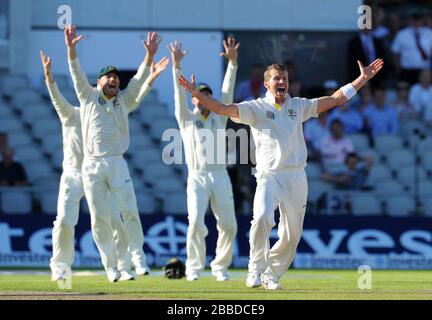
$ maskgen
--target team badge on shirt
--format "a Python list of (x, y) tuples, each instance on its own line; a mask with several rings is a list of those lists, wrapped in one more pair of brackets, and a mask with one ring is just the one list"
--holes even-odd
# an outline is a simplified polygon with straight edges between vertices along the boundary
[(267, 118), (272, 119), (270, 120), (274, 120), (275, 118), (275, 116), (273, 112), (271, 111), (266, 111), (266, 114)]
[(296, 116), (296, 112), (292, 109), (288, 109), (288, 116), (293, 120)]
[(199, 128), (200, 129), (204, 127), (202, 126), (204, 126), (202, 122), (198, 120), (198, 121), (195, 122), (195, 123), (198, 129)]

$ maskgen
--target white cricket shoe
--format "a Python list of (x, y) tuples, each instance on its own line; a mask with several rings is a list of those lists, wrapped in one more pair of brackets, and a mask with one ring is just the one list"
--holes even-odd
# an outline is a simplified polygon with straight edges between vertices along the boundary
[(246, 285), (247, 287), (256, 288), (261, 286), (261, 282), (260, 275), (257, 273), (253, 272), (249, 272), (247, 276), (246, 283)]
[(117, 269), (113, 268), (111, 268), (106, 271), (107, 273), (107, 277), (110, 282), (117, 282), (120, 278), (120, 273)]
[(120, 276), (119, 281), (126, 281), (135, 280), (136, 276), (133, 271), (129, 270), (125, 270), (127, 271), (122, 271), (120, 272)]
[(193, 271), (189, 273), (186, 276), (186, 280), (189, 281), (194, 281), (199, 279), (200, 277), (199, 273), (195, 271)]
[(148, 266), (144, 265), (145, 266), (136, 266), (135, 269), (135, 273), (138, 275), (149, 275), (149, 272), (150, 270)]
[(62, 281), (67, 279), (68, 275), (70, 276), (71, 274), (71, 268), (68, 266), (59, 266), (53, 269), (55, 270), (52, 272), (51, 279), (53, 281)]
[(283, 288), (278, 282), (276, 279), (265, 274), (264, 274), (260, 276), (263, 287), (267, 290), (282, 290)]
[(216, 281), (226, 281), (230, 280), (229, 274), (225, 271), (213, 271), (212, 274), (216, 277)]

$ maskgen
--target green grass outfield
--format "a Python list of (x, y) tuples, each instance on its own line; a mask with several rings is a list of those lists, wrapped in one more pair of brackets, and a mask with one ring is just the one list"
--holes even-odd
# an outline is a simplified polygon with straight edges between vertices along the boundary
[(78, 271), (73, 273), (72, 290), (60, 290), (56, 282), (51, 282), (48, 271), (30, 273), (26, 271), (12, 271), (0, 270), (0, 299), (73, 299), (77, 300), (84, 299), (180, 299), (255, 300), (300, 300), (321, 299), (341, 300), (346, 299), (355, 300), (384, 299), (425, 299), (432, 300), (432, 271), (390, 271), (372, 270), (372, 290), (360, 290), (357, 286), (358, 279), (361, 275), (355, 270), (289, 270), (279, 282), (286, 288), (281, 291), (266, 291), (262, 287), (254, 289), (248, 288), (244, 285), (246, 270), (231, 270), (232, 279), (227, 282), (216, 282), (209, 272), (205, 272), (199, 281), (189, 282), (184, 279), (178, 280), (165, 279), (161, 271), (155, 271), (149, 276), (140, 277), (135, 281), (109, 283), (103, 272), (91, 272)]

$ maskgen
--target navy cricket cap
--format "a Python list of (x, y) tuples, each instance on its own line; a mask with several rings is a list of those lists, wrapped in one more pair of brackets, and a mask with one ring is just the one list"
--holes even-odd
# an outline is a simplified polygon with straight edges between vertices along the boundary
[(108, 66), (103, 68), (102, 68), (98, 74), (98, 79), (99, 79), (103, 76), (111, 72), (112, 72), (116, 73), (120, 78), (120, 74), (117, 68), (113, 66)]
[(197, 89), (201, 92), (202, 91), (208, 91), (211, 95), (213, 94), (212, 90), (208, 84), (202, 82), (197, 85)]

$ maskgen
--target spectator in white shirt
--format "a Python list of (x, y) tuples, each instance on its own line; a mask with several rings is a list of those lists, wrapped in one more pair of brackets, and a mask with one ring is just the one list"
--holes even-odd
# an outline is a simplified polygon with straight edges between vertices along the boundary
[(423, 18), (420, 14), (416, 13), (411, 16), (411, 17), (409, 26), (399, 31), (394, 40), (391, 48), (395, 59), (396, 69), (398, 72), (401, 80), (408, 81), (411, 85), (417, 82), (419, 74), (422, 69), (430, 68), (431, 64), (432, 48), (432, 29), (423, 26)]
[(320, 150), (321, 142), (322, 138), (329, 135), (330, 133), (329, 129), (328, 112), (323, 112), (319, 114), (318, 118), (313, 118), (308, 121), (304, 123), (304, 135), (305, 139), (308, 149), (308, 160), (319, 160), (320, 156)]
[(428, 125), (428, 126), (432, 126), (432, 82), (431, 71), (424, 69), (420, 74), (419, 79), (419, 83), (412, 86), (409, 95), (409, 101), (413, 106), (415, 110), (419, 115)]

